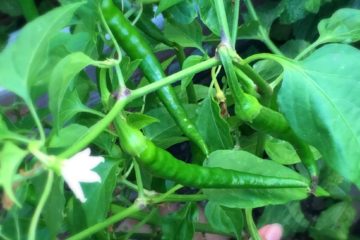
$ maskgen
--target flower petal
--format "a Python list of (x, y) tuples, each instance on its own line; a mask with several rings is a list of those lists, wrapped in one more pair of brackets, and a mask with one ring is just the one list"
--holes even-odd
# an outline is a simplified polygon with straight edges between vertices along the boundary
[(77, 199), (79, 199), (83, 204), (87, 200), (84, 194), (80, 184), (78, 181), (74, 181), (65, 178), (65, 180), (69, 187), (72, 191)]
[(92, 169), (94, 168), (101, 163), (104, 162), (104, 158), (100, 156), (90, 156), (90, 158), (89, 156), (87, 160), (86, 158), (86, 163), (84, 160), (83, 164), (86, 165), (87, 170), (88, 169)]
[(82, 174), (78, 174), (77, 178), (76, 176), (77, 181), (82, 182), (92, 183), (93, 182), (101, 182), (101, 178), (100, 177), (96, 172), (92, 171), (84, 171), (80, 173)]
[(85, 160), (90, 156), (91, 152), (90, 148), (87, 148), (79, 152), (72, 156), (69, 160), (71, 159), (84, 160)]

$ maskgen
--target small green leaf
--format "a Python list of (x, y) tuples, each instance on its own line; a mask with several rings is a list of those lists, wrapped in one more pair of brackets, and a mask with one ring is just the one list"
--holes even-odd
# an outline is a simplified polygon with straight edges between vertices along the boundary
[[(203, 189), (204, 193), (209, 197), (209, 199), (223, 206), (231, 208), (254, 208), (272, 204), (282, 204), (290, 201), (303, 199), (307, 197), (308, 193), (308, 189), (304, 188), (285, 188), (277, 189), (274, 188), (270, 189)], [(219, 150), (210, 154), (209, 158), (203, 165), (210, 167), (218, 167), (235, 170), (242, 172), (274, 177), (278, 177), (279, 179), (298, 179), (305, 182), (307, 181), (306, 179), (296, 172), (275, 162), (261, 159), (252, 154), (244, 151), (228, 150)]]
[(14, 144), (10, 142), (5, 142), (0, 152), (0, 182), (9, 198), (19, 206), (21, 205), (16, 198), (13, 188), (13, 180), (16, 173), (23, 159), (27, 155), (27, 151), (25, 151)]
[(304, 40), (300, 40), (298, 39), (296, 40), (290, 40), (288, 41), (280, 47), (281, 51), (285, 54), (284, 55), (290, 58), (294, 58), (299, 54), (307, 47), (311, 44), (310, 43)]
[(341, 202), (334, 205), (322, 212), (317, 220), (315, 225), (310, 231), (310, 235), (315, 239), (343, 240), (349, 239), (349, 231), (352, 224), (356, 215), (356, 211), (352, 206), (350, 202)]
[(49, 147), (54, 148), (64, 148), (70, 146), (76, 142), (78, 141), (79, 136), (83, 136), (88, 130), (88, 128), (82, 125), (76, 124), (71, 124), (66, 127), (61, 129), (57, 134), (52, 137), (49, 143)]
[(139, 129), (141, 129), (153, 123), (159, 122), (159, 120), (151, 116), (145, 114), (139, 113), (132, 113), (127, 115), (127, 122), (133, 127)]
[(162, 240), (187, 240), (192, 239), (195, 231), (194, 227), (194, 223), (198, 217), (198, 212), (196, 204), (193, 202), (189, 202), (191, 203), (186, 204), (183, 208), (176, 213), (175, 214), (171, 214), (163, 219), (162, 229), (163, 233)]
[(243, 215), (241, 209), (228, 208), (220, 205), (212, 201), (209, 201), (206, 206), (205, 210), (205, 214), (208, 221), (211, 226), (215, 229), (221, 232), (229, 234), (234, 234), (237, 239), (242, 239), (242, 232), (244, 224)]
[(106, 217), (112, 201), (112, 196), (116, 183), (118, 171), (118, 167), (119, 161), (115, 161), (106, 159), (104, 163), (100, 164), (95, 170), (99, 175), (101, 179), (101, 183), (82, 184), (85, 196), (87, 196), (87, 201), (82, 205), (87, 221), (87, 226), (91, 226), (95, 224), (103, 221)]
[[(168, 112), (164, 107), (154, 108), (148, 112), (145, 113), (159, 121), (145, 127), (144, 130), (145, 135), (158, 146), (163, 148), (167, 148), (177, 143), (183, 142), (187, 140), (187, 138), (182, 136), (182, 132), (181, 131), (173, 119)], [(197, 106), (188, 104), (187, 105), (183, 105), (190, 119), (194, 120), (196, 116), (196, 110)]]
[(345, 8), (336, 11), (330, 18), (321, 20), (318, 26), (318, 30), (320, 34), (319, 40), (321, 43), (338, 42), (348, 43), (355, 42), (360, 40), (360, 10), (354, 9)]
[(265, 144), (265, 150), (267, 154), (270, 158), (271, 159), (276, 162), (284, 165), (288, 165), (297, 163), (301, 161), (292, 145), (289, 143), (285, 141), (270, 137), (266, 139)]
[(204, 52), (203, 48), (202, 47), (202, 30), (200, 24), (196, 21), (194, 21), (190, 23), (185, 25), (186, 24), (178, 24), (174, 23), (166, 22), (164, 30), (164, 36), (169, 40), (178, 44), (183, 47), (193, 47), (198, 49)]
[[(182, 67), (182, 69), (185, 69), (199, 63), (205, 59), (201, 56), (197, 55), (192, 55), (188, 57), (184, 60)], [(186, 88), (192, 80), (195, 74), (193, 74), (188, 76), (181, 81), (181, 91), (184, 92), (186, 91)]]
[(53, 10), (29, 23), (21, 30), (19, 35), (15, 42), (7, 47), (5, 49), (0, 55), (0, 75), (2, 76), (0, 79), (0, 86), (1, 86), (23, 98), (28, 104), (31, 102), (30, 93), (30, 87), (35, 84), (39, 77), (39, 75), (45, 64), (48, 57), (48, 47), (52, 37), (68, 24), (74, 13), (83, 3), (76, 3), (60, 7), (54, 10)]
[(11, 16), (18, 16), (22, 15), (21, 5), (20, 7), (19, 2), (20, 1), (2, 1), (1, 3), (0, 10), (1, 12)]
[(222, 149), (230, 149), (234, 146), (229, 126), (225, 120), (221, 117), (220, 113), (220, 109), (218, 105), (212, 98), (213, 97), (208, 96), (207, 98), (203, 100), (202, 104), (200, 105), (198, 117), (196, 123), (199, 132), (207, 144), (209, 149), (210, 153), (217, 150)]
[[(199, 8), (200, 17), (202, 21), (212, 32), (214, 34), (219, 37), (221, 32), (221, 27), (219, 24), (218, 19), (216, 13), (215, 5), (213, 1), (205, 0), (196, 0)], [(228, 27), (231, 27), (233, 12), (232, 5), (231, 1), (223, 1), (227, 13), (227, 20), (230, 26)]]
[(258, 30), (260, 23), (256, 21), (246, 21), (245, 23), (241, 24), (238, 28), (237, 35), (237, 39), (245, 40), (248, 39), (261, 40), (261, 36)]
[(180, 24), (189, 24), (196, 18), (197, 14), (197, 7), (194, 0), (182, 0), (181, 2), (175, 5), (174, 5), (166, 10), (164, 15), (169, 19), (174, 22), (176, 22)]
[(258, 221), (258, 226), (261, 227), (267, 224), (278, 223), (282, 225), (284, 230), (284, 237), (288, 239), (292, 238), (293, 234), (300, 233), (306, 231), (309, 226), (309, 221), (305, 217), (301, 209), (300, 202), (296, 201), (281, 205), (277, 205), (264, 207), (266, 208)]
[(321, 5), (325, 4), (324, 3), (332, 1), (333, 0), (305, 0), (301, 1), (295, 0), (282, 0), (282, 5), (284, 8), (284, 10), (280, 18), (281, 22), (284, 23), (288, 24), (293, 23), (299, 20), (304, 18), (308, 15), (312, 13), (317, 13), (319, 10)]
[(319, 150), (327, 164), (344, 177), (349, 180), (360, 186), (360, 162), (358, 161), (360, 154), (360, 125), (358, 119), (360, 108), (360, 99), (357, 94), (360, 90), (359, 78), (360, 80), (360, 64), (358, 60), (360, 57), (360, 51), (348, 45), (336, 44), (329, 44), (317, 50), (301, 63), (295, 63), (283, 62), (284, 70), (284, 79), (278, 97), (280, 109), (284, 114), (296, 134), (305, 141)]
[[(55, 239), (60, 230), (64, 217), (65, 200), (64, 191), (64, 182), (62, 178), (58, 176), (55, 176), (53, 184), (51, 190), (50, 194), (47, 200), (42, 213), (47, 227), (48, 227), (50, 236), (51, 239)], [(35, 191), (38, 198), (40, 198), (45, 186), (46, 182), (47, 174), (42, 174), (32, 180), (35, 187)]]
[(158, 14), (171, 7), (185, 0), (161, 0), (158, 7), (156, 11), (156, 14)]
[[(66, 95), (74, 77), (87, 66), (92, 64), (96, 65), (98, 63), (93, 60), (86, 55), (81, 52), (77, 52), (70, 54), (61, 60), (55, 67), (51, 76), (51, 80), (49, 86), (49, 107), (53, 115), (55, 128), (59, 130), (61, 122), (59, 118), (63, 118), (61, 111), (63, 107), (64, 101)], [(66, 71), (63, 70), (66, 69)]]

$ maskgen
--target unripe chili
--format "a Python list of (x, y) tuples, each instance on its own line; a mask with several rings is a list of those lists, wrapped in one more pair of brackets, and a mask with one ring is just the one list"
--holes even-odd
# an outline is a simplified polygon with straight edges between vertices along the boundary
[(235, 102), (235, 115), (242, 120), (248, 123), (253, 128), (259, 131), (264, 132), (273, 136), (290, 142), (294, 147), (302, 162), (307, 169), (312, 179), (313, 188), (315, 188), (317, 184), (318, 171), (316, 162), (312, 153), (308, 145), (302, 142), (294, 133), (283, 115), (269, 108), (262, 106), (254, 96), (247, 94), (243, 91), (236, 77), (232, 60), (228, 51), (228, 46), (224, 45), (219, 45), (218, 52), (226, 73), (229, 86)]
[[(147, 79), (151, 82), (155, 82), (160, 80), (166, 76), (160, 64), (146, 40), (128, 20), (116, 6), (112, 0), (103, 0), (101, 6), (105, 19), (115, 38), (120, 44), (123, 50), (133, 59), (142, 59), (140, 67)], [(171, 86), (165, 86), (157, 91), (158, 96), (168, 111), (185, 135), (199, 147), (204, 154), (208, 155), (208, 149), (203, 139), (194, 125), (188, 117), (173, 89)]]
[(120, 140), (121, 147), (129, 154), (135, 157), (140, 164), (156, 176), (174, 181), (185, 186), (200, 188), (307, 188), (308, 184), (300, 180), (267, 176), (237, 171), (229, 169), (205, 167), (186, 163), (177, 159), (165, 150), (156, 146), (142, 134), (140, 130), (134, 128), (127, 124), (126, 120), (122, 117), (118, 117), (115, 122), (115, 126)]

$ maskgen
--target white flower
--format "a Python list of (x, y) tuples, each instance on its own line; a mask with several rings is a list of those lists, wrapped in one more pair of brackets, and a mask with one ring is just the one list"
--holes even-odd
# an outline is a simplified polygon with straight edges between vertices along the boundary
[(61, 173), (64, 179), (77, 198), (83, 203), (87, 200), (81, 187), (80, 182), (92, 183), (93, 182), (101, 182), (101, 178), (97, 173), (91, 170), (102, 162), (104, 162), (104, 158), (99, 156), (90, 156), (90, 148), (86, 148), (86, 149), (76, 154), (70, 158), (61, 162)]

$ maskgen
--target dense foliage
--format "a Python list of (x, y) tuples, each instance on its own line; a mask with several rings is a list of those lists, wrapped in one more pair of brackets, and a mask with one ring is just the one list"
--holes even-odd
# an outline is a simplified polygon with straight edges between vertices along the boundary
[[(360, 184), (360, 79), (360, 51), (356, 45), (360, 38), (360, 0), (280, 0), (260, 1), (242, 0), (69, 0), (51, 1), (15, 0), (3, 2), (0, 8), (0, 156), (0, 184), (2, 191), (2, 207), (0, 211), (0, 239), (193, 239), (196, 233), (214, 233), (234, 239), (260, 239), (257, 229), (269, 223), (280, 223), (284, 228), (284, 239), (360, 239), (357, 204)], [(128, 228), (123, 224), (134, 219)], [(164, 212), (164, 205), (173, 208)]]

